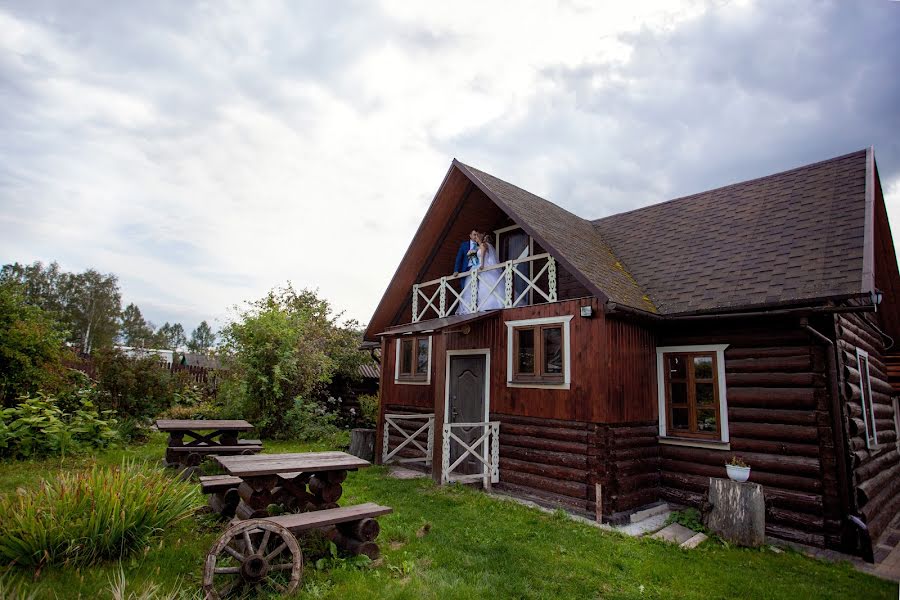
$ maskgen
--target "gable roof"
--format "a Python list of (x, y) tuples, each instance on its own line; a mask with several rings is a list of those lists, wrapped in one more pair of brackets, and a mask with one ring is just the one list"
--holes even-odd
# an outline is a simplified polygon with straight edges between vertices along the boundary
[(871, 290), (864, 288), (864, 244), (867, 209), (867, 150), (863, 150), (829, 160), (593, 221), (596, 227), (648, 293), (662, 314), (668, 314), (804, 301), (857, 294)]

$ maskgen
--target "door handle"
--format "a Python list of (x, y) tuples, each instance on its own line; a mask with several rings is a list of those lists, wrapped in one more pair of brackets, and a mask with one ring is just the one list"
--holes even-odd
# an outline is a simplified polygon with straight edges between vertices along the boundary
[(453, 418), (457, 418), (458, 416), (458, 411), (455, 407), (451, 409), (451, 415)]

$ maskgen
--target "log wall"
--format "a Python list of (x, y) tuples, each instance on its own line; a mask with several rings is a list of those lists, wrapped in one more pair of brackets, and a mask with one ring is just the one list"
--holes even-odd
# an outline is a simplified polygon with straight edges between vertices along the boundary
[(532, 418), (513, 415), (492, 413), (491, 419), (500, 421), (500, 488), (546, 503), (563, 506), (581, 513), (596, 515), (596, 484), (601, 484), (603, 516), (607, 520), (657, 500), (659, 496), (658, 452), (655, 423), (623, 424), (613, 426), (577, 421)]
[[(842, 385), (842, 394), (849, 437), (850, 465), (855, 506), (866, 523), (873, 543), (877, 542), (890, 523), (900, 512), (900, 457), (898, 453), (897, 434), (893, 411), (892, 398), (895, 392), (890, 383), (884, 355), (885, 342), (876, 328), (881, 328), (874, 313), (847, 313), (837, 315), (835, 320)], [(861, 400), (859, 367), (856, 352), (859, 347), (869, 354), (870, 384), (875, 415), (877, 447), (867, 447)]]
[(730, 324), (723, 322), (701, 326), (670, 328), (661, 335), (660, 345), (727, 343), (725, 363), (730, 441), (730, 451), (667, 445), (660, 445), (661, 496), (669, 501), (698, 507), (708, 488), (709, 477), (726, 477), (724, 463), (733, 455), (739, 455), (752, 466), (750, 481), (763, 484), (767, 506), (767, 534), (811, 545), (837, 547), (840, 541), (840, 522), (828, 402), (826, 358), (823, 347), (815, 345), (795, 321)]

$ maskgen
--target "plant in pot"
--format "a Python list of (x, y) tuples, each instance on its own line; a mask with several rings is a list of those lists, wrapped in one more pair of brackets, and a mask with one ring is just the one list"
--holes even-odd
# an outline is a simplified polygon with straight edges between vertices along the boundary
[(739, 456), (734, 456), (725, 464), (727, 474), (730, 479), (737, 482), (746, 482), (749, 477), (751, 469)]

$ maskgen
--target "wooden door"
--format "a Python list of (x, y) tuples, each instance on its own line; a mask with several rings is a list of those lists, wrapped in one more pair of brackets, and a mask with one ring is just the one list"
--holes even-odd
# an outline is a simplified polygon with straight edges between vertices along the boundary
[[(449, 396), (447, 421), (451, 423), (481, 423), (485, 421), (486, 359), (485, 355), (459, 355), (449, 357), (450, 363)], [(454, 428), (452, 433), (470, 445), (482, 435), (484, 427), (473, 427), (469, 428)], [(482, 472), (483, 464), (470, 455), (452, 473), (457, 474), (473, 474)], [(451, 441), (450, 450), (450, 464), (452, 465), (464, 451), (461, 445), (455, 441)], [(480, 454), (483, 449), (477, 448)]]

